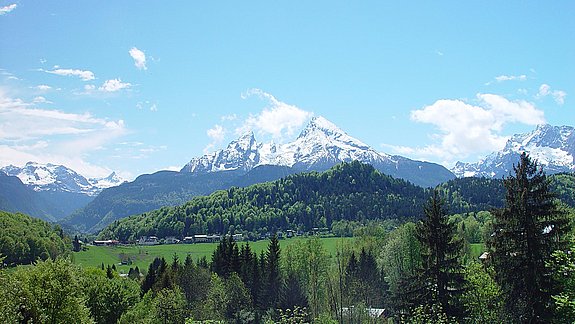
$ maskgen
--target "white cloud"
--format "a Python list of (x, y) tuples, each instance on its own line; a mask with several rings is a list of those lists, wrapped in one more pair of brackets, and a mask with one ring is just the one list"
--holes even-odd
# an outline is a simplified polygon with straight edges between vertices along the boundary
[(562, 105), (564, 104), (566, 95), (568, 94), (564, 91), (560, 90), (552, 90), (550, 86), (547, 84), (542, 84), (539, 89), (538, 93), (535, 98), (542, 98), (547, 96), (551, 96), (555, 101), (557, 104)]
[(102, 86), (98, 87), (100, 91), (109, 92), (115, 92), (124, 89), (130, 88), (132, 85), (129, 83), (125, 83), (120, 80), (122, 79), (112, 79), (104, 82)]
[(33, 103), (52, 103), (52, 102), (47, 100), (45, 97), (41, 96), (38, 96), (33, 99)]
[(437, 142), (424, 148), (416, 148), (396, 147), (399, 151), (447, 160), (459, 159), (475, 154), (489, 152), (501, 149), (508, 138), (501, 134), (505, 125), (511, 123), (534, 125), (545, 123), (544, 113), (536, 108), (533, 104), (525, 101), (511, 101), (501, 96), (492, 94), (477, 94), (478, 105), (473, 105), (460, 100), (445, 99), (437, 101), (431, 105), (411, 112), (411, 119), (416, 122), (432, 124), (440, 131), (431, 137)]
[(216, 125), (212, 128), (207, 130), (207, 134), (209, 138), (213, 141), (218, 142), (218, 143), (223, 141), (225, 136), (225, 129), (220, 125)]
[(135, 47), (132, 47), (129, 51), (130, 56), (134, 59), (134, 63), (137, 68), (141, 70), (145, 70), (147, 69), (146, 62), (146, 56), (144, 52)]
[[(6, 165), (11, 164), (22, 165), (29, 161), (36, 161), (42, 163), (50, 163), (63, 164), (87, 176), (104, 176), (110, 173), (110, 170), (92, 165), (85, 160), (86, 156), (108, 144), (127, 133), (123, 120), (111, 120), (95, 117), (88, 113), (81, 114), (69, 113), (58, 110), (37, 108), (34, 102), (29, 103), (17, 98), (10, 98), (0, 87), (0, 165)], [(42, 100), (38, 96), (36, 101)]]
[(511, 75), (502, 75), (495, 77), (495, 79), (497, 82), (510, 81), (516, 80), (517, 81), (525, 81), (527, 80), (527, 76), (525, 75), (517, 75), (519, 76)]
[(212, 128), (207, 130), (206, 133), (210, 139), (211, 141), (204, 149), (204, 153), (207, 153), (211, 151), (215, 146), (219, 144), (223, 141), (225, 137), (226, 131), (221, 125), (216, 125)]
[(295, 130), (299, 130), (306, 121), (313, 116), (313, 113), (301, 109), (295, 106), (287, 104), (276, 99), (274, 96), (259, 89), (251, 89), (240, 96), (244, 99), (254, 95), (258, 96), (259, 98), (268, 102), (268, 107), (264, 108), (258, 115), (250, 115), (241, 127), (236, 130), (237, 133), (242, 133), (250, 129), (255, 130), (261, 134), (271, 135), (276, 139), (281, 139), (287, 136), (292, 136)]
[(154, 112), (158, 111), (157, 104), (156, 105), (155, 103), (150, 106), (150, 111)]
[[(495, 82), (499, 83), (507, 81), (525, 81), (529, 78), (525, 75), (502, 75), (495, 77)], [(484, 84), (488, 86), (490, 85), (494, 82), (492, 81), (488, 82)]]
[(17, 8), (17, 4), (12, 4), (2, 7), (0, 7), (0, 15), (4, 15), (9, 13), (15, 9)]
[(232, 121), (237, 120), (238, 116), (235, 114), (229, 114), (231, 115), (227, 115), (221, 116), (221, 120), (224, 121)]
[(95, 76), (93, 72), (87, 70), (71, 69), (63, 69), (55, 67), (55, 69), (53, 70), (41, 70), (48, 73), (53, 74), (64, 76), (76, 76), (80, 78), (84, 81), (88, 81), (96, 79), (95, 78)]
[(47, 91), (52, 89), (52, 87), (48, 85), (39, 85), (33, 88), (35, 88), (36, 89), (43, 92)]

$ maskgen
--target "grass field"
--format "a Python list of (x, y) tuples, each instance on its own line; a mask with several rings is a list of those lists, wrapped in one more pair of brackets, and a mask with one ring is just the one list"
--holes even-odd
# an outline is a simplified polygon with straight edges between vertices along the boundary
[[(128, 273), (130, 267), (138, 266), (141, 271), (146, 271), (149, 265), (155, 257), (163, 257), (170, 263), (175, 252), (182, 262), (188, 254), (196, 260), (205, 256), (209, 260), (218, 243), (201, 243), (197, 244), (170, 244), (151, 246), (118, 246), (114, 247), (100, 246), (88, 246), (87, 250), (72, 254), (75, 263), (86, 267), (100, 267), (103, 262), (105, 266), (115, 264), (120, 273)], [(341, 238), (329, 237), (320, 239), (328, 253), (334, 255), (339, 242), (344, 242), (349, 243), (354, 238)], [(470, 249), (471, 258), (476, 259), (485, 251), (484, 244), (471, 244)], [(283, 250), (290, 245), (307, 240), (305, 237), (299, 237), (280, 240), (280, 246)], [(269, 240), (264, 240), (250, 243), (252, 250), (257, 252), (258, 254), (266, 249), (268, 245)], [(123, 265), (120, 263), (124, 260), (130, 260), (131, 264)], [(245, 243), (239, 242), (240, 245)]]
[[(155, 257), (163, 257), (170, 263), (175, 252), (182, 262), (188, 254), (196, 260), (205, 256), (209, 260), (218, 243), (199, 243), (197, 244), (170, 244), (151, 246), (117, 246), (113, 247), (103, 246), (88, 246), (86, 251), (73, 253), (73, 257), (74, 263), (87, 267), (100, 267), (103, 262), (105, 266), (115, 264), (117, 269), (121, 273), (128, 273), (130, 267), (138, 266), (141, 271), (145, 271), (148, 267)], [(350, 238), (341, 238), (329, 237), (320, 239), (328, 253), (335, 254), (337, 245), (337, 242), (353, 240)], [(269, 240), (261, 240), (263, 241), (250, 242), (251, 249), (259, 253), (267, 248)], [(299, 237), (280, 240), (280, 246), (283, 250), (288, 246), (308, 239), (303, 237)], [(120, 263), (124, 260), (130, 260), (131, 264), (123, 265)], [(245, 243), (239, 242), (240, 246)]]

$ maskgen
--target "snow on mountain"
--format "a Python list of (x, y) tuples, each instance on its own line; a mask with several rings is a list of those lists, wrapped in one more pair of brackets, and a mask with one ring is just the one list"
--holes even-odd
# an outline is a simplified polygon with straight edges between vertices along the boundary
[(231, 142), (226, 149), (207, 154), (201, 157), (192, 159), (181, 171), (186, 172), (212, 172), (228, 170), (239, 170), (248, 171), (259, 165), (272, 165), (294, 167), (301, 169), (309, 169), (322, 164), (333, 164), (344, 161), (360, 160), (366, 162), (390, 160), (389, 156), (379, 153), (360, 141), (350, 136), (323, 117), (314, 117), (308, 125), (294, 141), (286, 144), (264, 143), (257, 143), (252, 132), (244, 134), (237, 140)]
[(62, 165), (46, 164), (42, 164), (34, 162), (29, 162), (23, 167), (19, 167), (11, 165), (0, 169), (2, 171), (8, 175), (18, 177), (23, 183), (37, 192), (44, 191), (78, 193), (90, 196), (96, 196), (102, 189), (121, 184), (124, 180), (120, 178), (114, 173), (105, 178), (93, 179), (88, 179), (74, 171)]
[(109, 176), (102, 178), (91, 178), (87, 180), (92, 184), (92, 185), (100, 190), (100, 191), (104, 189), (117, 186), (125, 182), (126, 182), (126, 180), (119, 176), (114, 172), (112, 172)]
[[(251, 132), (244, 134), (237, 140), (231, 142), (225, 149), (210, 153), (193, 159), (181, 169), (181, 172), (204, 173), (237, 170), (246, 172), (256, 167), (265, 165), (289, 167), (298, 170), (324, 170), (340, 162), (348, 162), (356, 160), (370, 164), (388, 174), (401, 177), (412, 181), (414, 179), (423, 180), (423, 173), (435, 172), (444, 181), (454, 177), (448, 170), (438, 165), (411, 160), (397, 156), (391, 156), (376, 151), (366, 144), (352, 137), (323, 117), (314, 117), (295, 140), (286, 144), (264, 143), (258, 143)], [(429, 183), (418, 181), (422, 185), (432, 185), (441, 181), (434, 179)], [(414, 178), (410, 177), (413, 172)]]
[(459, 177), (468, 176), (501, 177), (509, 175), (513, 168), (513, 164), (516, 164), (521, 153), (526, 152), (541, 165), (546, 173), (550, 174), (562, 172), (571, 172), (575, 171), (575, 128), (570, 126), (553, 126), (546, 124), (542, 125), (538, 125), (534, 131), (527, 133), (513, 135), (507, 142), (503, 150), (492, 153), (480, 161), (475, 163), (467, 163), (457, 162), (455, 166), (451, 171)]

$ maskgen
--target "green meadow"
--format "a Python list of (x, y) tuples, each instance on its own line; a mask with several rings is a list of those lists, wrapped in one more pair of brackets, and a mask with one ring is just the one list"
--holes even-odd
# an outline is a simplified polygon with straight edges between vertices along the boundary
[[(195, 244), (167, 244), (151, 246), (142, 246), (138, 245), (126, 246), (87, 246), (87, 249), (73, 254), (73, 262), (84, 267), (100, 267), (103, 262), (104, 266), (115, 264), (119, 273), (128, 273), (130, 267), (138, 266), (141, 271), (146, 271), (149, 265), (155, 257), (164, 257), (169, 263), (173, 258), (174, 254), (177, 254), (180, 260), (184, 260), (189, 254), (195, 260), (205, 257), (209, 260), (218, 243), (199, 243)], [(329, 254), (335, 254), (339, 242), (349, 242), (353, 238), (344, 238), (329, 237), (320, 239)], [(249, 243), (253, 251), (260, 253), (266, 249), (268, 245), (268, 239)], [(280, 247), (284, 250), (287, 246), (309, 239), (304, 237), (280, 239)], [(241, 246), (246, 242), (237, 242)]]

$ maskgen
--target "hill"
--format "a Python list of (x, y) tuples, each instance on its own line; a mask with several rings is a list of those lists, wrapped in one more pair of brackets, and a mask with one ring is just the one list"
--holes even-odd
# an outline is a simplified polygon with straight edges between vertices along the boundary
[(39, 259), (45, 260), (49, 258), (53, 259), (60, 255), (68, 253), (72, 247), (70, 241), (66, 239), (61, 229), (42, 220), (18, 213), (17, 214), (0, 211), (0, 253), (7, 258), (3, 261), (9, 265), (29, 264)]
[(401, 179), (395, 179), (376, 170), (372, 166), (356, 162), (338, 165), (323, 173), (313, 172), (291, 175), (276, 181), (254, 185), (244, 188), (233, 187), (229, 189), (216, 192), (208, 196), (196, 197), (182, 206), (162, 208), (158, 210), (116, 221), (99, 233), (101, 238), (116, 238), (122, 240), (133, 240), (143, 235), (172, 236), (182, 237), (194, 234), (217, 233), (226, 233), (230, 231), (246, 231), (264, 234), (269, 231), (290, 229), (307, 231), (315, 227), (329, 227), (335, 220), (404, 219), (421, 217), (421, 207), (427, 196), (426, 190)]

